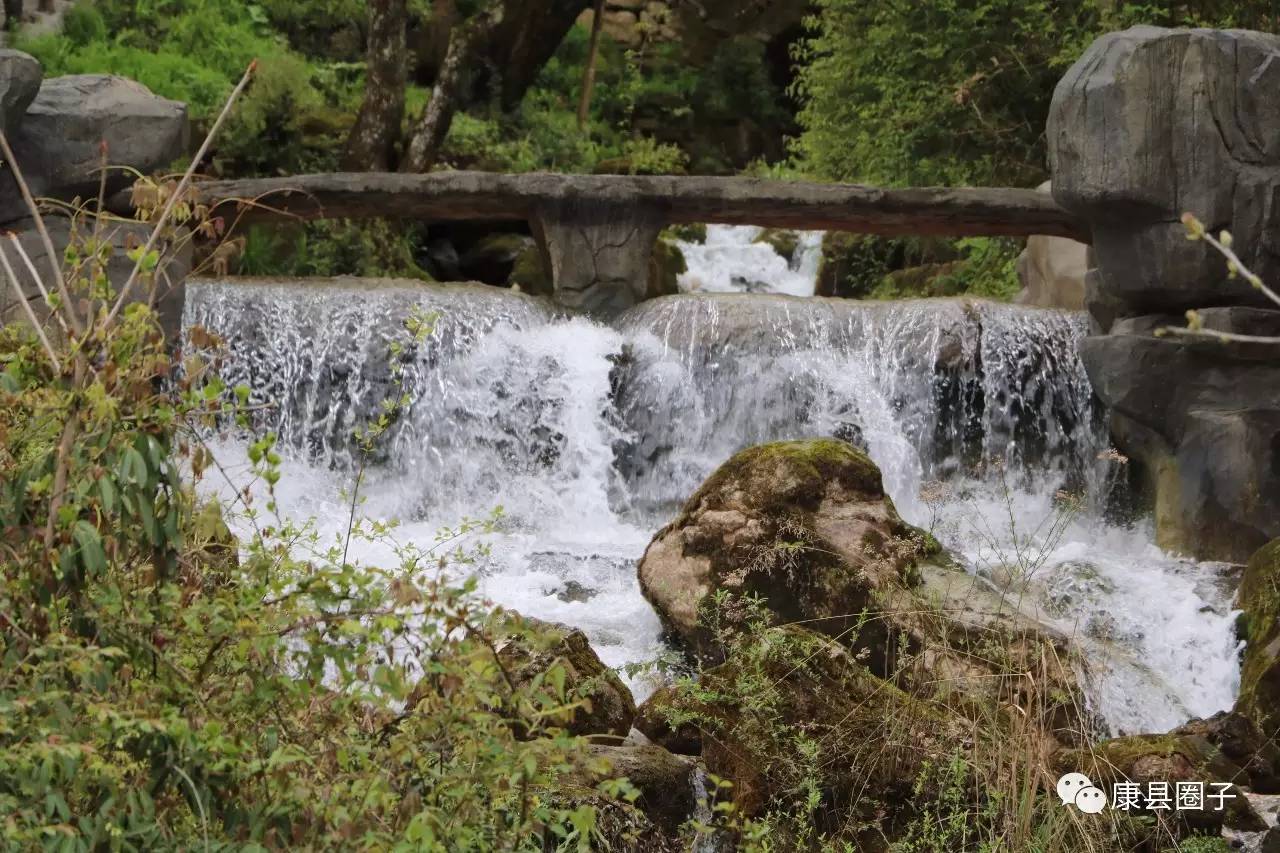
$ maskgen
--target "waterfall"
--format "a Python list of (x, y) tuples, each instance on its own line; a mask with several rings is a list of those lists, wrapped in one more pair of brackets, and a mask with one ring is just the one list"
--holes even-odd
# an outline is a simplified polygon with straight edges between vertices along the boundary
[[(932, 530), (978, 574), (1004, 590), (1024, 562), (1034, 568), (1013, 579), (1039, 617), (1074, 637), (1089, 660), (1087, 690), (1094, 709), (1114, 732), (1162, 730), (1231, 705), (1238, 680), (1230, 585), (1218, 567), (1172, 558), (1155, 548), (1149, 526), (1109, 523), (1103, 499), (1115, 467), (1106, 457), (1104, 421), (1075, 351), (1086, 321), (1074, 313), (962, 300), (875, 303), (768, 295), (691, 293), (645, 302), (609, 326), (557, 316), (532, 298), (491, 288), (427, 285), (372, 286), (352, 280), (326, 284), (195, 282), (188, 285), (186, 324), (204, 327), (231, 343), (222, 371), (230, 384), (250, 384), (263, 428), (276, 429), (291, 452), (279, 499), (288, 512), (316, 517), (334, 536), (343, 526), (353, 463), (349, 431), (393, 386), (387, 355), (395, 341), (408, 409), (387, 439), (370, 473), (364, 515), (402, 521), (397, 537), (431, 544), (437, 529), (502, 505), (506, 518), (476, 570), (485, 595), (525, 614), (580, 626), (609, 665), (651, 660), (663, 653), (658, 619), (639, 593), (634, 567), (650, 538), (707, 475), (737, 450), (763, 441), (834, 434), (863, 446), (882, 469), (887, 489), (906, 519)], [(406, 316), (433, 317), (430, 334), (417, 341), (403, 328)], [(367, 564), (393, 556), (371, 546), (355, 556)], [(1080, 511), (1063, 516), (1063, 492), (1079, 496)], [(1059, 535), (1051, 535), (1045, 519), (1071, 518)], [(238, 439), (227, 435), (222, 444), (234, 459)], [(652, 686), (632, 681), (642, 697)]]

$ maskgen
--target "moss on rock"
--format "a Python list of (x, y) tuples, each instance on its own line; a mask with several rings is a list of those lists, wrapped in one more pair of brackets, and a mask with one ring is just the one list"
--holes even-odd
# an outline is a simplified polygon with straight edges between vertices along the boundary
[(1243, 611), (1246, 643), (1241, 676), (1241, 687), (1236, 709), (1254, 720), (1267, 738), (1275, 738), (1280, 731), (1280, 538), (1258, 550), (1248, 562), (1239, 594), (1239, 605)]
[(799, 243), (799, 235), (795, 231), (779, 229), (765, 228), (752, 242), (770, 245), (777, 254), (786, 260), (788, 264), (793, 263)]
[(679, 293), (678, 277), (688, 270), (684, 255), (675, 243), (661, 237), (655, 241), (650, 257), (648, 272), (648, 281), (645, 298), (649, 299)]

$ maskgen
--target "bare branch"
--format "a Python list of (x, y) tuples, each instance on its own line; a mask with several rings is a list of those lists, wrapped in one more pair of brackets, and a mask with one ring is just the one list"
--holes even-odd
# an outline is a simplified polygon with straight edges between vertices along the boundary
[(36, 228), (45, 249), (52, 273), (62, 300), (61, 310), (65, 311), (72, 327), (78, 334), (83, 332), (83, 326), (79, 321), (58, 262), (58, 256), (38, 206), (22, 173), (20, 167), (4, 132), (0, 130), (0, 150), (11, 169), (24, 201), (34, 220)]
[(8, 237), (14, 246), (20, 258), (24, 263), (36, 286), (48, 306), (67, 337), (71, 339), (71, 331), (61, 313), (54, 308), (50, 295), (37, 271), (33, 262), (16, 234), (9, 232)]
[(229, 114), (234, 103), (249, 83), (257, 66), (257, 59), (250, 64), (239, 82), (233, 90), (216, 120), (213, 124), (175, 191), (171, 194), (159, 219), (156, 223), (146, 244), (142, 249), (131, 273), (125, 283), (105, 321), (105, 325), (110, 325), (123, 307), (129, 294), (141, 272), (144, 261), (154, 248), (179, 201), (184, 195), (200, 162), (204, 159), (211, 145)]
[(43, 345), (56, 373), (60, 374), (62, 370), (61, 364), (56, 352), (44, 331), (43, 326), (38, 321), (30, 304), (23, 291), (7, 255), (0, 249), (0, 263), (15, 292), (18, 301), (24, 309), (28, 319)]

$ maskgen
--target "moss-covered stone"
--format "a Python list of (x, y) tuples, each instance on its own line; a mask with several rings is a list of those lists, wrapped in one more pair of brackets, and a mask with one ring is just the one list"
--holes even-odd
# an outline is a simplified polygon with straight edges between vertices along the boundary
[(516, 684), (526, 684), (558, 662), (566, 673), (565, 685), (569, 700), (580, 703), (556, 721), (572, 734), (621, 738), (629, 733), (636, 711), (634, 700), (629, 690), (616, 673), (601, 662), (584, 634), (578, 629), (525, 617), (516, 617), (511, 620), (507, 634), (497, 646), (498, 659)]
[[(716, 658), (721, 654), (716, 626), (738, 624), (747, 614), (740, 606), (749, 597), (763, 598), (778, 621), (812, 620), (817, 629), (834, 636), (845, 635), (862, 620), (878, 584), (911, 582), (911, 567), (923, 545), (916, 529), (902, 521), (884, 490), (879, 471), (862, 451), (834, 438), (766, 444), (740, 452), (714, 472), (685, 505), (678, 519), (658, 533), (639, 563), (640, 586), (670, 630), (699, 655)], [(871, 625), (864, 634), (869, 639), (877, 628)]]
[(535, 245), (525, 247), (515, 259), (508, 281), (513, 287), (517, 287), (523, 292), (534, 295), (551, 296), (554, 290), (552, 278), (546, 269), (541, 250)]
[(648, 281), (645, 298), (649, 299), (661, 296), (679, 293), (678, 276), (687, 271), (687, 264), (684, 256), (679, 247), (669, 240), (660, 238), (655, 241), (649, 260)]
[(1201, 829), (1225, 826), (1235, 829), (1257, 832), (1267, 828), (1236, 784), (1246, 780), (1247, 774), (1204, 737), (1197, 734), (1170, 733), (1129, 736), (1108, 740), (1085, 749), (1062, 750), (1053, 757), (1057, 773), (1080, 772), (1108, 793), (1116, 782), (1136, 782), (1144, 786), (1149, 782), (1168, 782), (1171, 787), (1178, 781), (1206, 782), (1206, 791), (1214, 791), (1208, 783), (1219, 782), (1233, 785), (1221, 811), (1209, 806), (1200, 811), (1183, 809), (1176, 816), (1188, 827)]
[[(806, 780), (816, 781), (824, 804), (815, 819), (848, 824), (851, 816), (874, 822), (883, 819), (885, 806), (901, 807), (910, 801), (915, 782), (924, 764), (950, 753), (969, 735), (963, 722), (940, 706), (919, 700), (873, 675), (848, 649), (817, 633), (794, 624), (768, 629), (748, 639), (749, 650), (704, 673), (696, 689), (684, 691), (671, 701), (696, 717), (705, 732), (703, 758), (709, 772), (734, 783), (730, 793), (742, 815), (760, 815), (796, 796)], [(808, 754), (798, 748), (797, 738), (810, 745)]]
[(668, 685), (658, 689), (638, 708), (634, 726), (652, 742), (675, 754), (686, 755), (700, 755), (702, 750), (702, 732), (694, 721), (685, 719), (680, 709), (680, 692), (673, 686)]
[(1248, 562), (1239, 593), (1239, 605), (1243, 612), (1246, 644), (1241, 675), (1241, 687), (1236, 709), (1253, 720), (1267, 737), (1273, 739), (1280, 733), (1280, 538), (1258, 550)]
[(706, 243), (707, 235), (707, 226), (702, 223), (684, 223), (669, 226), (663, 233), (673, 238), (688, 243), (692, 243), (701, 245)]
[(779, 229), (766, 228), (752, 242), (770, 245), (777, 254), (786, 260), (788, 264), (793, 263), (796, 251), (799, 245), (799, 236), (795, 231)]

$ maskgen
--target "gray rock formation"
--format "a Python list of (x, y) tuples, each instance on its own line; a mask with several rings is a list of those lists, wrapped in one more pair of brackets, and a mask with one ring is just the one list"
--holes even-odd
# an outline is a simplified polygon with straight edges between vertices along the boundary
[[(124, 78), (106, 75), (76, 75), (46, 80), (24, 115), (14, 136), (15, 153), (35, 196), (52, 196), (66, 200), (78, 195), (87, 198), (97, 194), (102, 160), (101, 142), (107, 143), (107, 160), (113, 167), (130, 167), (146, 174), (163, 169), (186, 151), (188, 139), (187, 111), (184, 104), (153, 95), (146, 87)], [(7, 177), (0, 186), (0, 217), (7, 220), (23, 213), (15, 185)], [(115, 168), (109, 174), (108, 191), (119, 190), (133, 181), (129, 172)]]
[(1102, 290), (1129, 316), (1223, 304), (1262, 304), (1259, 295), (1241, 281), (1227, 281), (1225, 266), (1200, 245), (1188, 242), (1179, 217), (1191, 211), (1213, 230), (1230, 227), (1248, 265), (1269, 280), (1280, 278), (1280, 209), (1273, 197), (1280, 184), (1280, 36), (1246, 31), (1184, 30), (1138, 27), (1099, 38), (1057, 84), (1050, 112), (1048, 134), (1054, 198), (1061, 206), (1092, 224)]
[(8, 49), (0, 49), (0, 129), (7, 133), (16, 127), (38, 92), (42, 77), (41, 65), (32, 57), (19, 51)]
[[(133, 290), (130, 302), (143, 300), (152, 301), (167, 339), (176, 341), (180, 337), (184, 298), (184, 284), (193, 262), (191, 241), (187, 240), (180, 245), (164, 250), (154, 285), (143, 282)], [(148, 226), (140, 223), (113, 224), (104, 231), (104, 238), (112, 245), (112, 255), (107, 267), (107, 275), (117, 289), (127, 280), (135, 264), (126, 257), (127, 246), (141, 244), (149, 234)], [(6, 229), (17, 233), (24, 248), (47, 288), (52, 281), (43, 244), (30, 219), (7, 224)], [(37, 288), (18, 257), (5, 241), (4, 250), (12, 263), (19, 264), (17, 270), (24, 293), (35, 309), (37, 316), (43, 317), (48, 314)], [(46, 223), (56, 252), (60, 257), (71, 240), (71, 226), (68, 219), (48, 216)], [(0, 279), (0, 325), (20, 317), (13, 290), (8, 283)]]
[(1184, 311), (1198, 308), (1207, 329), (1252, 335), (1280, 333), (1280, 313), (1246, 282), (1228, 277), (1225, 261), (1202, 242), (1188, 241), (1180, 217), (1190, 211), (1213, 230), (1230, 229), (1244, 262), (1269, 281), (1280, 281), (1280, 41), (1280, 36), (1244, 31), (1180, 30), (1139, 27), (1098, 39), (1058, 84), (1051, 109), (1048, 134), (1055, 200), (1092, 226), (1097, 268), (1088, 275), (1085, 298), (1097, 335), (1083, 343), (1082, 354), (1094, 388), (1110, 409), (1114, 439), (1142, 470), (1155, 508), (1159, 544), (1201, 558), (1241, 560), (1280, 532), (1280, 349), (1263, 344), (1159, 338), (1159, 327), (1185, 325)]
[[(1017, 271), (1023, 289), (1015, 299), (1016, 303), (1040, 307), (1082, 310), (1085, 305), (1085, 279), (1090, 266), (1090, 250), (1087, 244), (1066, 238), (1038, 235), (1028, 237), (1026, 247), (1017, 260)], [(1051, 183), (1046, 181), (1037, 190), (1050, 193)]]

